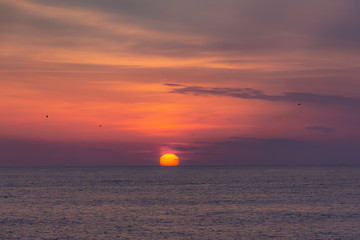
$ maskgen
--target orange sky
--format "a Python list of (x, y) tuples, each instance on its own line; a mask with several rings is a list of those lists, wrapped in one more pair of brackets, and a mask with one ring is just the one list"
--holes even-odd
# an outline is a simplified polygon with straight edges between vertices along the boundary
[[(182, 165), (263, 164), (309, 164), (311, 158), (319, 161), (314, 163), (356, 163), (360, 133), (358, 123), (360, 119), (359, 42), (360, 33), (357, 25), (360, 19), (355, 9), (360, 6), (354, 1), (339, 1), (289, 3), (281, 0), (271, 4), (266, 1), (181, 1), (177, 2), (157, 1), (88, 1), (84, 2), (0, 0), (0, 144), (0, 165), (157, 165), (160, 155), (167, 152), (177, 153)], [(294, 162), (289, 160), (290, 148), (299, 155)], [(334, 153), (326, 152), (331, 147)]]

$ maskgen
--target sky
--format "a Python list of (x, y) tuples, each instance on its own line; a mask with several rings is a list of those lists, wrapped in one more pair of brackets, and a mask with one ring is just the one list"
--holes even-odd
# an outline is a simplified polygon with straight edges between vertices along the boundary
[(182, 166), (243, 165), (350, 165), (360, 163), (360, 14), (360, 2), (356, 0), (306, 0), (298, 1), (276, 0), (199, 0), (195, 1), (147, 0), (70, 1), (30, 0), (0, 0), (0, 166), (158, 166), (161, 155), (167, 153), (177, 154)]

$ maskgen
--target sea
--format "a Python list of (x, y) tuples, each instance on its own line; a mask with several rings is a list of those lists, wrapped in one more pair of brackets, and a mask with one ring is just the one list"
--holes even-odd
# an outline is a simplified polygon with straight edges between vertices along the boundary
[(0, 239), (132, 239), (255, 239), (360, 239), (360, 167), (352, 166), (343, 166), (261, 167), (252, 167), (76, 167), (0, 168)]

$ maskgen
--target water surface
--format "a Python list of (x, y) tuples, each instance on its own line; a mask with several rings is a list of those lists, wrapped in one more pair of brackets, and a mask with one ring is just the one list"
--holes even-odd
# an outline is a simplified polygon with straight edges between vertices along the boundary
[(177, 167), (173, 168), (155, 167), (117, 167), (95, 168), (0, 168), (0, 239), (360, 239), (360, 167), (192, 167)]

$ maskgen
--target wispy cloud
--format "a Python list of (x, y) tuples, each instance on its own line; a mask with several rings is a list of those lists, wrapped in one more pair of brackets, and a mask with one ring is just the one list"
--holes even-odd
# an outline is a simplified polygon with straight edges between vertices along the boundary
[(199, 149), (200, 148), (194, 145), (194, 144), (192, 145), (184, 143), (177, 143), (173, 144), (165, 144), (161, 145), (164, 146), (176, 151), (181, 152), (191, 152), (195, 151)]
[(198, 96), (203, 95), (225, 96), (244, 99), (255, 99), (269, 101), (296, 102), (305, 102), (317, 104), (334, 104), (357, 107), (360, 106), (360, 98), (354, 98), (336, 95), (327, 95), (311, 93), (299, 92), (287, 92), (282, 95), (269, 95), (264, 93), (263, 91), (251, 88), (209, 88), (197, 86), (185, 86), (181, 88), (175, 88), (170, 91), (170, 93), (188, 94), (192, 94)]
[(185, 86), (181, 84), (170, 83), (166, 83), (163, 85), (172, 87), (176, 87)]
[[(140, 66), (145, 67), (186, 66), (253, 69), (267, 68), (272, 70), (276, 68), (294, 68), (295, 64), (300, 62), (312, 68), (317, 61), (337, 62), (335, 66), (352, 64), (358, 66), (358, 61), (344, 61), (344, 56), (338, 52), (346, 52), (346, 59), (353, 58), (358, 60), (358, 42), (360, 35), (357, 25), (360, 16), (355, 12), (348, 9), (357, 9), (358, 3), (351, 1), (342, 3), (303, 1), (290, 4), (284, 1), (279, 1), (275, 4), (271, 4), (266, 1), (239, 1), (227, 0), (209, 3), (207, 0), (170, 2), (161, 0), (151, 1), (138, 0), (129, 2), (125, 1), (86, 1), (82, 2), (66, 1), (42, 1), (2, 0), (0, 11), (1, 45), (11, 53), (41, 61), (79, 63)], [(331, 58), (326, 54), (314, 54), (314, 52), (331, 53)], [(301, 17), (307, 15), (306, 21)]]

